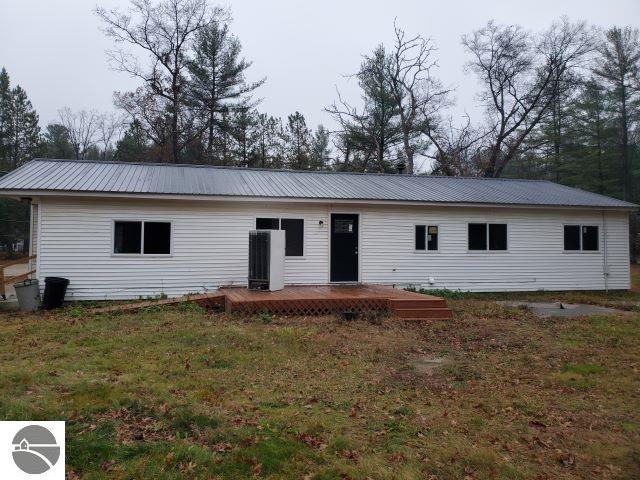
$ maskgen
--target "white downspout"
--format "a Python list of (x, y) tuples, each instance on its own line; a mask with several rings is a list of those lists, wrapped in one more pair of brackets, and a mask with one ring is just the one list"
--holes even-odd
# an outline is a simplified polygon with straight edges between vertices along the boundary
[(602, 210), (603, 235), (603, 267), (604, 285), (605, 293), (608, 293), (608, 279), (609, 273), (608, 269), (607, 248), (607, 230), (605, 210)]

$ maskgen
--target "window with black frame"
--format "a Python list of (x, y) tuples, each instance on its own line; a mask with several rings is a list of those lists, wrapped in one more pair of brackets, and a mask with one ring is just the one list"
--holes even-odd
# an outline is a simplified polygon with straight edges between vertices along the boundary
[(599, 227), (592, 225), (564, 225), (563, 237), (564, 241), (564, 250), (568, 252), (575, 251), (599, 251)]
[(123, 220), (114, 222), (113, 254), (136, 255), (167, 255), (171, 254), (171, 223), (158, 221), (141, 221)]
[(264, 217), (260, 218), (256, 218), (256, 229), (285, 230), (285, 256), (289, 257), (304, 256), (304, 220), (292, 218), (271, 218)]
[(497, 223), (468, 223), (468, 249), (472, 251), (505, 251), (508, 249), (507, 234), (507, 224)]

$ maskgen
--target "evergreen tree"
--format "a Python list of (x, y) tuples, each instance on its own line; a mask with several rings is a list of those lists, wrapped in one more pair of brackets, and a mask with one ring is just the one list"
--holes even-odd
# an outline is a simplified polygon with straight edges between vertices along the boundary
[(8, 171), (10, 168), (10, 139), (13, 135), (12, 108), (12, 98), (9, 75), (4, 67), (0, 72), (0, 171)]
[(9, 166), (11, 170), (17, 167), (36, 156), (41, 146), (40, 129), (38, 124), (39, 118), (27, 96), (25, 91), (18, 84), (11, 92), (11, 122), (10, 133), (8, 138)]
[(329, 168), (330, 164), (330, 156), (331, 152), (330, 147), (330, 133), (323, 125), (319, 125), (313, 135), (310, 148), (310, 169), (315, 170), (324, 170)]
[(259, 113), (256, 118), (255, 127), (256, 145), (256, 149), (255, 153), (256, 157), (254, 166), (261, 168), (284, 168), (284, 145), (283, 138), (284, 138), (281, 120), (263, 113)]
[(387, 73), (390, 69), (390, 60), (381, 44), (371, 55), (364, 58), (357, 76), (363, 103), (362, 110), (353, 107), (341, 98), (326, 110), (340, 123), (340, 142), (349, 149), (351, 166), (345, 164), (341, 167), (346, 169), (389, 171), (395, 170), (391, 156), (394, 147), (402, 141), (402, 134), (400, 126), (398, 105), (389, 84)]
[(207, 133), (206, 146), (206, 152), (209, 159), (214, 158), (215, 133), (220, 127), (221, 116), (223, 111), (231, 111), (235, 108), (246, 109), (248, 96), (251, 92), (264, 83), (264, 79), (251, 83), (246, 82), (245, 72), (252, 64), (241, 57), (241, 42), (229, 32), (229, 24), (219, 19), (215, 19), (210, 24), (198, 32), (194, 49), (194, 57), (188, 65), (191, 78), (188, 84), (188, 96), (190, 105), (206, 120), (204, 129)]
[(255, 113), (250, 106), (245, 104), (236, 108), (233, 114), (231, 128), (231, 134), (233, 141), (233, 157), (237, 166), (248, 167), (253, 167), (256, 159), (255, 148), (255, 134), (254, 129), (256, 121), (255, 117)]
[(136, 120), (134, 120), (124, 134), (122, 138), (117, 142), (116, 147), (115, 159), (119, 161), (146, 162), (151, 160), (150, 151), (146, 133), (141, 124)]
[(637, 188), (634, 188), (635, 181), (634, 168), (634, 146), (631, 141), (632, 132), (636, 127), (639, 120), (640, 102), (640, 35), (638, 30), (630, 27), (613, 27), (606, 32), (605, 38), (599, 49), (600, 57), (594, 70), (595, 75), (605, 84), (611, 98), (611, 105), (616, 118), (619, 156), (620, 156), (620, 179), (623, 186), (622, 198), (630, 200), (635, 198)]
[(74, 150), (70, 140), (69, 132), (64, 126), (58, 123), (53, 123), (48, 125), (47, 125), (45, 134), (44, 135), (44, 153), (48, 158), (71, 159), (75, 158)]
[(621, 185), (617, 178), (615, 163), (616, 153), (615, 137), (616, 133), (615, 124), (610, 114), (608, 103), (607, 93), (602, 85), (592, 79), (584, 83), (577, 97), (569, 110), (569, 124), (566, 131), (571, 147), (571, 170), (572, 176), (567, 183), (605, 195), (622, 196)]
[(296, 112), (288, 116), (286, 128), (284, 134), (287, 156), (285, 161), (287, 168), (298, 170), (310, 169), (310, 154), (311, 134), (306, 124), (304, 116), (300, 112)]

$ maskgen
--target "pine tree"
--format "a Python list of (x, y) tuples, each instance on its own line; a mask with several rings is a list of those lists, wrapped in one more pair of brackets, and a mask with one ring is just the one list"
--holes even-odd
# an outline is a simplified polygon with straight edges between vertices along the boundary
[(594, 72), (606, 85), (612, 100), (612, 105), (617, 121), (618, 140), (620, 160), (620, 179), (623, 186), (622, 198), (630, 200), (635, 198), (633, 157), (634, 149), (630, 138), (639, 118), (638, 113), (640, 109), (640, 34), (638, 30), (630, 27), (621, 28), (613, 27), (606, 32), (605, 40), (600, 47), (600, 57)]
[(286, 128), (284, 134), (286, 149), (286, 166), (291, 169), (298, 170), (310, 169), (310, 151), (311, 135), (304, 117), (300, 112), (296, 112), (288, 116)]
[(13, 169), (36, 156), (41, 146), (40, 129), (38, 124), (39, 118), (27, 96), (25, 91), (18, 85), (11, 92), (12, 101), (11, 104), (11, 131), (8, 144), (9, 150), (9, 168)]
[(73, 147), (71, 143), (68, 130), (62, 125), (58, 123), (54, 123), (47, 125), (45, 134), (44, 135), (44, 154), (49, 158), (70, 159), (74, 159), (75, 155)]
[(570, 152), (572, 177), (569, 183), (576, 186), (605, 195), (621, 196), (622, 194), (615, 167), (616, 147), (615, 137), (616, 133), (615, 123), (610, 114), (607, 93), (602, 85), (592, 78), (583, 84), (577, 97), (568, 111), (569, 118), (566, 135), (569, 139), (571, 146)]
[(315, 170), (324, 170), (329, 168), (330, 164), (330, 133), (323, 125), (319, 125), (316, 130), (311, 140), (310, 153), (310, 169)]
[(138, 121), (134, 120), (124, 134), (122, 138), (116, 143), (116, 152), (114, 156), (116, 160), (121, 161), (143, 162), (150, 161), (151, 155), (146, 133)]
[(246, 81), (245, 72), (251, 66), (250, 62), (241, 57), (241, 42), (229, 32), (229, 25), (215, 18), (209, 25), (198, 32), (194, 49), (194, 58), (188, 65), (191, 78), (187, 87), (189, 103), (205, 120), (205, 129), (207, 133), (206, 146), (207, 155), (210, 159), (214, 157), (214, 150), (216, 130), (220, 129), (223, 112), (232, 111), (236, 108), (243, 108), (250, 93), (264, 83), (264, 79), (251, 83)]
[(10, 140), (13, 136), (12, 107), (12, 95), (9, 75), (4, 67), (0, 72), (0, 171), (8, 171), (10, 168)]
[(254, 129), (256, 121), (254, 112), (249, 105), (243, 105), (236, 108), (233, 115), (231, 123), (231, 134), (233, 141), (233, 157), (237, 166), (248, 167), (252, 167), (256, 157), (255, 150), (255, 133)]

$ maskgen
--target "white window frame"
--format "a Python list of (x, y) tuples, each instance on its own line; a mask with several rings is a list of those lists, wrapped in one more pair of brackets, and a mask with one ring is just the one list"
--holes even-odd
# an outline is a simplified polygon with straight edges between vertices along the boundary
[[(562, 241), (563, 253), (570, 254), (597, 254), (601, 253), (601, 248), (602, 240), (600, 236), (601, 232), (601, 226), (598, 224), (565, 223), (564, 223), (562, 225)], [(579, 227), (579, 250), (566, 250), (564, 247), (564, 229), (568, 226)], [(598, 250), (583, 250), (583, 235), (582, 228), (585, 227), (597, 227), (598, 246)]]
[[(151, 258), (156, 257), (163, 257), (165, 258), (173, 256), (174, 241), (173, 240), (174, 229), (172, 220), (160, 219), (156, 219), (122, 218), (112, 219), (111, 238), (111, 256), (120, 257), (147, 257)], [(115, 226), (116, 222), (141, 222), (141, 236), (140, 253), (115, 253)], [(155, 223), (170, 223), (169, 242), (169, 254), (144, 254), (144, 236), (145, 224), (146, 222)]]
[[(292, 220), (300, 220), (303, 222), (302, 227), (303, 238), (302, 239), (302, 255), (294, 255), (286, 256), (286, 246), (285, 249), (285, 259), (305, 259), (307, 251), (306, 244), (306, 220), (303, 216), (289, 215), (273, 215), (266, 214), (254, 217), (253, 227), (257, 229), (257, 220), (260, 218), (274, 218), (278, 219), (278, 230), (282, 230), (281, 227), (281, 222), (283, 219)], [(285, 232), (285, 247), (286, 245), (286, 230)]]
[[(478, 254), (500, 254), (509, 253), (510, 245), (509, 237), (510, 227), (508, 222), (495, 221), (491, 222), (481, 221), (468, 221), (467, 224), (466, 234), (467, 246), (467, 252), (471, 254), (477, 253)], [(486, 231), (486, 249), (469, 249), (469, 226), (472, 224), (484, 224), (487, 226)], [(489, 232), (489, 225), (506, 225), (506, 234), (507, 248), (503, 250), (491, 250), (489, 247), (490, 243)]]
[[(415, 254), (436, 254), (440, 252), (441, 238), (441, 229), (440, 224), (436, 223), (415, 223), (413, 226), (413, 250)], [(415, 248), (415, 231), (417, 226), (425, 226), (425, 250), (419, 250)], [(437, 227), (438, 231), (438, 248), (431, 250), (428, 247), (428, 231), (429, 227)]]

